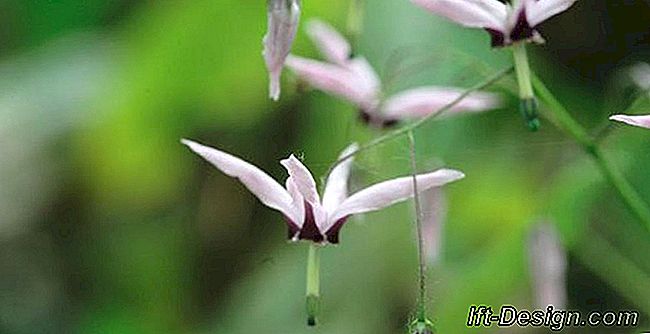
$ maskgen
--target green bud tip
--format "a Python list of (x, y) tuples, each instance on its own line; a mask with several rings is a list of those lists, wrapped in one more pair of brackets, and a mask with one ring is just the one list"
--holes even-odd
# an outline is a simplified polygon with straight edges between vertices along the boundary
[(307, 295), (306, 303), (307, 309), (307, 325), (311, 327), (315, 326), (317, 322), (316, 320), (316, 316), (318, 312), (319, 306), (319, 297), (314, 295)]
[(520, 112), (526, 123), (529, 129), (534, 132), (539, 130), (540, 126), (541, 126), (540, 121), (538, 117), (538, 103), (535, 97), (525, 98), (520, 99), (520, 103), (519, 108)]
[(410, 325), (410, 327), (409, 334), (434, 334), (434, 327), (433, 322), (427, 319), (421, 320), (415, 319)]

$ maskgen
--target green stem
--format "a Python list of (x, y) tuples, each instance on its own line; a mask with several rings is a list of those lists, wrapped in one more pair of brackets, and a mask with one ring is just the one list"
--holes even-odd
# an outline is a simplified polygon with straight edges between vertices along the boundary
[(412, 175), (412, 180), (414, 195), (414, 201), (416, 220), (416, 224), (418, 243), (419, 276), (419, 294), (417, 318), (419, 322), (426, 322), (426, 266), (424, 250), (424, 241), (422, 221), (422, 212), (417, 182), (417, 167), (416, 156), (415, 139), (413, 131), (409, 131), (408, 134)]
[(307, 268), (306, 300), (307, 314), (308, 318), (307, 322), (308, 326), (315, 326), (318, 312), (319, 312), (320, 284), (319, 274), (320, 270), (319, 246), (311, 243), (309, 247), (308, 255)]
[(350, 0), (350, 7), (348, 12), (347, 25), (347, 29), (349, 36), (352, 41), (355, 48), (358, 47), (357, 43), (362, 31), (365, 12), (365, 0)]
[(416, 129), (443, 113), (449, 110), (455, 106), (468, 96), (476, 91), (481, 90), (493, 84), (512, 72), (512, 67), (505, 68), (507, 69), (502, 70), (480, 83), (468, 89), (455, 99), (449, 103), (426, 116), (406, 126), (402, 127), (387, 134), (379, 137), (361, 146), (356, 150), (339, 158), (328, 170), (325, 175), (324, 179), (327, 179), (334, 168), (344, 161), (360, 153), (398, 137)]
[(568, 111), (555, 97), (539, 78), (533, 75), (532, 80), (534, 86), (540, 98), (546, 103), (551, 114), (551, 121), (562, 130), (572, 137), (581, 146), (584, 151), (592, 157), (608, 182), (615, 188), (618, 194), (627, 206), (636, 216), (642, 223), (646, 229), (650, 230), (650, 210), (647, 204), (622, 174), (609, 163), (604, 157), (602, 152), (594, 138), (588, 134), (586, 130), (574, 119)]
[(512, 45), (514, 61), (514, 65), (518, 83), (519, 89), (520, 104), (519, 109), (529, 128), (533, 131), (538, 130), (540, 125), (539, 120), (537, 115), (538, 105), (536, 100), (531, 82), (531, 72), (525, 42), (520, 42)]

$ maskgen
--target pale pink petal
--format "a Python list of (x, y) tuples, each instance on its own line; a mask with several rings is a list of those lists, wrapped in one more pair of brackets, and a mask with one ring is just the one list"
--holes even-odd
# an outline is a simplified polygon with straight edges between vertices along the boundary
[(298, 191), (309, 203), (320, 203), (320, 198), (318, 194), (315, 181), (311, 173), (303, 163), (292, 154), (289, 158), (282, 160), (281, 163), (286, 169), (295, 184)]
[(543, 0), (533, 1), (529, 0), (530, 4), (527, 5), (526, 10), (526, 15), (528, 22), (531, 27), (534, 27), (540, 24), (544, 21), (570, 8), (577, 0)]
[[(392, 119), (421, 118), (439, 110), (451, 103), (461, 96), (464, 90), (455, 88), (439, 87), (419, 87), (399, 93), (389, 98), (382, 106), (382, 111), (384, 116)], [(440, 115), (442, 116), (466, 112), (479, 112), (497, 108), (501, 105), (500, 100), (496, 94), (481, 92), (474, 92), (463, 99), (447, 111)]]
[(375, 108), (381, 93), (381, 81), (378, 75), (368, 61), (362, 57), (356, 57), (349, 62), (348, 67), (354, 74), (355, 78), (355, 84), (358, 88), (358, 99), (363, 102), (360, 106), (367, 111), (369, 111)]
[[(350, 196), (335, 210), (334, 214), (330, 216), (330, 222), (334, 222), (341, 218), (345, 217), (352, 214), (368, 212), (378, 210), (409, 198), (413, 196), (413, 180), (411, 176), (407, 176), (379, 183), (364, 189)], [(420, 192), (434, 187), (438, 187), (463, 178), (464, 174), (459, 171), (447, 169), (442, 169), (426, 174), (421, 174), (417, 176), (418, 188)]]
[(428, 262), (434, 264), (439, 262), (443, 239), (442, 240), (443, 227), (446, 219), (447, 205), (442, 188), (438, 187), (421, 192), (420, 197), (422, 205), (422, 221), (423, 235), (425, 247), (425, 255)]
[(181, 142), (213, 165), (227, 175), (239, 179), (264, 205), (277, 210), (293, 220), (298, 218), (294, 209), (292, 197), (280, 184), (267, 174), (255, 166), (241, 159), (219, 150), (188, 140), (183, 139)]
[(326, 59), (331, 62), (342, 66), (346, 65), (349, 60), (351, 52), (351, 47), (347, 40), (330, 25), (322, 21), (314, 19), (307, 23), (307, 32), (315, 44)]
[(496, 0), (410, 0), (415, 4), (425, 9), (434, 14), (439, 15), (460, 24), (468, 27), (493, 29), (498, 31), (505, 32), (506, 30), (505, 24), (507, 20), (507, 10), (506, 5)]
[(295, 219), (292, 223), (296, 224), (300, 229), (304, 223), (305, 217), (305, 209), (304, 198), (301, 194), (299, 190), (292, 177), (288, 177), (285, 183), (286, 190), (292, 198), (292, 202), (295, 214)]
[(274, 100), (278, 100), (280, 95), (280, 77), (286, 58), (289, 54), (296, 34), (300, 15), (300, 8), (298, 0), (268, 0), (268, 31), (263, 40), (264, 48), (263, 54), (269, 75), (270, 85), (269, 83), (270, 97)]
[[(328, 212), (332, 212), (344, 201), (347, 196), (348, 179), (354, 158), (350, 157), (336, 166), (331, 172), (327, 180), (322, 200), (323, 206)], [(339, 159), (348, 155), (358, 149), (358, 144), (351, 144), (339, 155)]]
[(545, 309), (548, 305), (552, 305), (557, 309), (563, 309), (566, 305), (567, 298), (566, 291), (566, 269), (567, 263), (566, 254), (558, 234), (553, 225), (544, 223), (537, 226), (532, 230), (529, 239), (529, 248), (528, 246), (530, 271), (533, 282), (536, 303), (536, 307), (540, 309)]
[[(367, 82), (373, 79), (367, 79), (358, 74), (359, 69), (353, 70), (350, 68), (290, 55), (287, 59), (287, 67), (292, 70), (295, 74), (314, 88), (339, 97), (351, 102), (359, 107), (363, 107), (372, 103), (375, 92), (369, 91), (369, 85)], [(355, 69), (362, 66), (355, 65)]]
[(629, 115), (614, 115), (609, 118), (610, 120), (622, 122), (631, 125), (650, 129), (650, 115), (633, 116)]

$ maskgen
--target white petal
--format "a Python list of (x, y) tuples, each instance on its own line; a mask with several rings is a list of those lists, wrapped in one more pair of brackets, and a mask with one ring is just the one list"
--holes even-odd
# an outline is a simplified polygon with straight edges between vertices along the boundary
[(267, 174), (255, 166), (241, 159), (219, 150), (188, 140), (183, 139), (181, 142), (213, 165), (227, 175), (238, 179), (265, 205), (271, 208), (278, 210), (291, 219), (297, 219), (295, 210), (293, 208), (293, 201), (291, 196), (280, 184)]
[[(368, 212), (378, 210), (409, 198), (413, 196), (413, 181), (412, 176), (407, 176), (383, 182), (373, 185), (354, 194), (347, 198), (336, 210), (330, 218), (330, 222), (334, 221), (352, 214)], [(418, 189), (420, 192), (434, 187), (438, 187), (443, 185), (463, 178), (464, 174), (459, 171), (447, 169), (443, 169), (430, 173), (417, 175)]]
[(422, 224), (426, 258), (430, 264), (437, 263), (440, 259), (440, 255), (442, 247), (443, 237), (442, 239), (443, 227), (446, 219), (447, 207), (445, 197), (441, 188), (434, 188), (421, 192), (420, 196), (422, 205)]
[(292, 198), (293, 202), (292, 202), (295, 214), (295, 220), (292, 222), (298, 226), (298, 227), (302, 227), (305, 217), (305, 210), (304, 197), (300, 193), (292, 177), (288, 177), (285, 183), (285, 187)]
[(300, 15), (300, 8), (298, 0), (270, 0), (268, 3), (268, 31), (263, 40), (264, 50), (263, 54), (269, 75), (270, 81), (270, 97), (275, 100), (279, 99), (280, 93), (280, 77), (286, 58), (289, 54), (296, 34)]
[(626, 123), (630, 125), (646, 128), (650, 128), (650, 115), (633, 116), (629, 115), (613, 115), (608, 119), (612, 120)]
[[(417, 118), (424, 117), (439, 110), (452, 102), (462, 95), (463, 89), (440, 87), (419, 87), (399, 93), (389, 98), (382, 107), (382, 111), (386, 117), (394, 119)], [(495, 94), (480, 92), (474, 92), (463, 99), (450, 109), (441, 115), (449, 115), (464, 112), (478, 112), (497, 108), (501, 105), (499, 97)]]
[(372, 104), (376, 95), (372, 87), (368, 88), (368, 80), (359, 75), (357, 71), (360, 71), (360, 65), (355, 65), (356, 72), (350, 68), (290, 55), (287, 59), (287, 67), (290, 69), (303, 80), (310, 84), (314, 88), (339, 97), (351, 102), (359, 107), (364, 107)]
[(545, 223), (537, 226), (530, 232), (528, 249), (529, 255), (530, 271), (533, 281), (533, 285), (536, 298), (536, 307), (543, 309), (550, 305), (560, 309), (564, 308), (567, 299), (566, 292), (566, 267), (567, 265), (566, 252), (563, 247), (559, 236), (553, 225)]
[(531, 27), (535, 27), (544, 21), (560, 13), (565, 11), (571, 7), (577, 0), (539, 0), (537, 1), (530, 1), (530, 5), (527, 5), (526, 12), (527, 20)]
[(307, 32), (315, 44), (326, 59), (331, 62), (340, 65), (346, 65), (349, 60), (351, 52), (351, 47), (347, 40), (338, 32), (333, 27), (326, 23), (316, 19), (314, 19), (307, 23)]
[[(322, 203), (324, 208), (329, 212), (333, 212), (335, 208), (339, 206), (347, 196), (347, 190), (350, 171), (354, 158), (355, 157), (350, 157), (335, 167), (331, 172), (326, 182)], [(358, 145), (354, 143), (349, 146), (339, 155), (339, 160), (358, 149)]]
[(348, 67), (353, 72), (356, 81), (355, 84), (359, 89), (358, 98), (365, 102), (360, 106), (368, 111), (369, 111), (375, 107), (378, 102), (379, 97), (381, 93), (381, 81), (378, 75), (368, 61), (362, 57), (356, 57), (350, 61)]
[(311, 173), (304, 164), (293, 155), (290, 155), (290, 157), (281, 161), (281, 164), (286, 168), (296, 187), (299, 192), (308, 202), (320, 204), (320, 199), (317, 191), (316, 184)]
[(504, 32), (506, 31), (505, 25), (507, 20), (507, 10), (506, 5), (496, 0), (410, 0), (415, 4), (437, 15), (443, 16), (455, 22), (468, 27), (481, 28), (488, 28)]

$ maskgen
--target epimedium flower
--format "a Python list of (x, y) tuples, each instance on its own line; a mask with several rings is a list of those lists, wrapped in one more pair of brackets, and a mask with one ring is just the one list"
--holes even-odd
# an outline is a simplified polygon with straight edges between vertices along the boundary
[(625, 123), (634, 126), (650, 129), (650, 115), (626, 115), (620, 114), (618, 115), (614, 115), (609, 118), (611, 120)]
[[(307, 23), (307, 33), (327, 61), (320, 61), (292, 55), (288, 55), (286, 64), (298, 77), (313, 87), (350, 102), (359, 109), (361, 119), (368, 124), (381, 127), (391, 126), (402, 120), (422, 118), (449, 104), (463, 94), (463, 90), (458, 88), (430, 86), (413, 88), (383, 99), (381, 80), (373, 68), (364, 57), (352, 55), (350, 44), (345, 38), (327, 23), (317, 20), (313, 20)], [(494, 93), (474, 92), (458, 103), (445, 114), (452, 114), (462, 112), (479, 112), (495, 108), (500, 105), (500, 100)]]
[(293, 42), (295, 38), (300, 16), (300, 0), (267, 0), (268, 27), (268, 31), (263, 40), (264, 48), (263, 53), (267, 69), (269, 73), (269, 93), (271, 98), (276, 101), (279, 99), (281, 90), (280, 83), (281, 74), (287, 57), (290, 53)]
[(578, 0), (515, 0), (513, 4), (505, 4), (497, 0), (410, 0), (415, 4), (434, 14), (439, 15), (466, 27), (485, 29), (490, 34), (493, 47), (502, 47), (520, 41), (532, 41), (538, 43), (544, 43), (543, 39), (537, 28), (541, 23), (571, 7)]
[(410, 0), (415, 4), (434, 14), (439, 15), (466, 27), (485, 29), (491, 35), (491, 43), (493, 47), (512, 46), (515, 70), (519, 87), (520, 104), (519, 109), (528, 126), (532, 131), (536, 131), (540, 126), (538, 116), (538, 104), (532, 87), (529, 63), (525, 45), (529, 41), (543, 43), (544, 39), (537, 29), (540, 24), (550, 18), (569, 9), (577, 0), (512, 0), (509, 5), (496, 0)]
[[(288, 236), (291, 241), (306, 240), (321, 244), (339, 244), (339, 231), (351, 215), (375, 211), (413, 197), (412, 176), (397, 178), (375, 184), (348, 196), (347, 185), (353, 158), (348, 158), (334, 168), (327, 179), (322, 197), (320, 197), (312, 174), (302, 162), (293, 155), (281, 161), (289, 174), (284, 187), (263, 171), (246, 161), (222, 151), (185, 139), (181, 142), (227, 175), (238, 179), (265, 205), (280, 212), (284, 215), (288, 228)], [(450, 169), (440, 169), (433, 172), (417, 175), (418, 190), (422, 191), (443, 185), (464, 178), (464, 173)], [(357, 146), (353, 144), (344, 150), (339, 157), (343, 157), (356, 150)]]

